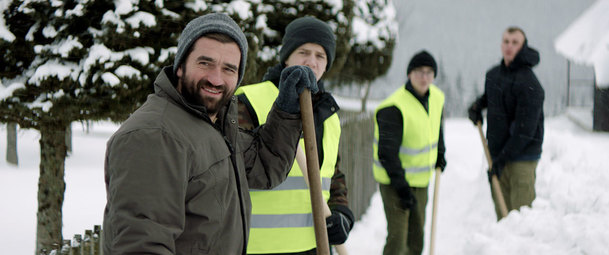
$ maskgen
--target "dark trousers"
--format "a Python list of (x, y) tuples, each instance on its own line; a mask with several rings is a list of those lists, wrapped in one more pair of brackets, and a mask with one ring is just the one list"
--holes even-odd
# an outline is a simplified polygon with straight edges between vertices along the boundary
[(400, 205), (400, 200), (396, 191), (389, 185), (380, 184), (380, 193), (383, 201), (387, 224), (387, 234), (386, 243), (383, 252), (384, 255), (420, 255), (423, 249), (424, 241), (425, 208), (428, 200), (428, 191), (427, 187), (421, 188), (416, 188), (412, 187), (411, 190), (417, 201), (414, 208), (410, 210), (403, 210)]
[[(508, 212), (512, 210), (517, 210), (522, 206), (531, 206), (532, 203), (536, 196), (535, 187), (536, 174), (535, 172), (538, 161), (534, 160), (535, 161), (519, 161), (507, 162), (499, 178), (502, 194), (505, 201)], [(498, 221), (501, 218), (501, 213), (493, 192), (492, 194), (496, 213)], [(494, 191), (491, 184), (491, 191), (494, 192)]]

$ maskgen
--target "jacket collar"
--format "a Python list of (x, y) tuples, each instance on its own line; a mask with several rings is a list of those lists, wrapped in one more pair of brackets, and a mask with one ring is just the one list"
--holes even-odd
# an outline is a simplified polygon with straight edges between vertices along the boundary
[(419, 96), (419, 95), (414, 89), (410, 80), (409, 79), (405, 85), (405, 89), (408, 91), (420, 101), (422, 102), (424, 101), (428, 101), (429, 95), (430, 93), (428, 88), (427, 92), (422, 96)]

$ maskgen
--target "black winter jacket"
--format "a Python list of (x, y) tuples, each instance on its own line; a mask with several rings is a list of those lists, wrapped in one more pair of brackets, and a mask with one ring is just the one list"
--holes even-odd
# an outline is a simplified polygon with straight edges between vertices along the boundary
[(545, 95), (544, 90), (533, 72), (532, 67), (538, 64), (540, 59), (537, 51), (528, 47), (526, 40), (523, 47), (509, 66), (505, 66), (503, 59), (500, 64), (489, 70), (486, 75), (485, 92), (475, 103), (478, 109), (488, 108), (487, 115), (488, 122), (487, 135), (489, 149), (494, 161), (505, 161), (534, 160), (539, 158), (541, 154), (544, 131), (544, 123), (543, 104)]

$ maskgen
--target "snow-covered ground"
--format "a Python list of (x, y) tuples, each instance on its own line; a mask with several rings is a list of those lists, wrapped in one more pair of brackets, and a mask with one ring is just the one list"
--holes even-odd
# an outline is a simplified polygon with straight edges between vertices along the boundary
[[(477, 130), (467, 119), (447, 119), (446, 124), (446, 135), (448, 168), (441, 177), (436, 240), (436, 254), (559, 254), (608, 254), (609, 248), (609, 169), (606, 163), (609, 146), (609, 133), (597, 133), (584, 130), (575, 125), (564, 116), (546, 119), (546, 132), (543, 155), (537, 170), (537, 197), (532, 208), (525, 208), (520, 212), (513, 212), (500, 222), (496, 223), (485, 170), (486, 164)], [(20, 129), (18, 139), (20, 167), (9, 166), (4, 160), (6, 149), (6, 126), (1, 126), (0, 131), (0, 152), (2, 156), (0, 167), (0, 244), (3, 254), (31, 254), (35, 246), (36, 210), (39, 155), (38, 132)], [(106, 140), (118, 126), (107, 123), (97, 123), (87, 132), (78, 124), (73, 125), (73, 141), (74, 151), (66, 161), (66, 189), (64, 207), (64, 238), (70, 238), (102, 222), (105, 193), (103, 181), (103, 159)], [(381, 254), (386, 234), (386, 225), (380, 195), (376, 193), (367, 212), (354, 228), (346, 245), (350, 255)], [(427, 215), (431, 215), (431, 205)]]
[[(609, 219), (609, 168), (605, 163), (609, 142), (609, 133), (595, 133), (586, 131), (575, 125), (564, 116), (546, 119), (546, 132), (542, 158), (537, 169), (537, 180), (536, 185), (537, 197), (532, 208), (525, 208), (520, 212), (513, 211), (503, 220), (496, 222), (486, 172), (487, 166), (477, 129), (466, 119), (448, 119), (445, 128), (448, 166), (440, 180), (438, 215), (436, 239), (436, 254), (507, 254), (609, 254)], [(347, 246), (353, 254), (381, 254), (386, 234), (386, 225), (380, 195), (376, 193), (367, 212), (357, 224), (347, 242)], [(431, 215), (431, 207), (429, 203), (427, 216)], [(426, 225), (430, 230), (430, 216)]]

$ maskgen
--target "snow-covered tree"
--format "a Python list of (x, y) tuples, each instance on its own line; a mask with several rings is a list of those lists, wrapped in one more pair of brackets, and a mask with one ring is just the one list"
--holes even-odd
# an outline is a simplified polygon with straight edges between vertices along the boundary
[(395, 20), (395, 10), (390, 0), (310, 0), (306, 1), (284, 0), (263, 0), (252, 12), (256, 18), (255, 29), (257, 50), (253, 51), (255, 55), (256, 65), (248, 67), (248, 71), (254, 79), (246, 81), (256, 82), (261, 79), (267, 68), (277, 63), (281, 42), (286, 26), (294, 19), (305, 16), (313, 16), (330, 24), (337, 37), (336, 57), (332, 68), (323, 76), (328, 80), (333, 81), (336, 85), (367, 82), (385, 73), (391, 64), (391, 56), (397, 31), (397, 24)]
[(395, 38), (397, 37), (398, 25), (395, 19), (395, 9), (391, 0), (354, 0), (353, 12), (353, 16), (349, 24), (350, 33), (353, 35), (349, 42), (350, 51), (346, 57), (346, 64), (334, 79), (336, 85), (351, 84), (355, 84), (361, 88), (360, 96), (362, 101), (362, 107), (361, 111), (365, 111), (366, 100), (369, 94), (371, 82), (378, 77), (384, 75), (388, 70), (392, 62), (392, 55), (395, 44)]
[(341, 70), (350, 49), (349, 41), (350, 39), (349, 23), (352, 16), (352, 12), (351, 8), (353, 0), (331, 0), (333, 1), (315, 0), (300, 1), (292, 0), (263, 0), (252, 9), (252, 14), (255, 19), (250, 30), (245, 30), (247, 37), (249, 31), (253, 37), (250, 41), (250, 50), (249, 60), (255, 62), (248, 66), (247, 74), (244, 80), (244, 84), (256, 83), (259, 82), (268, 68), (278, 63), (280, 46), (285, 31), (285, 27), (293, 20), (300, 17), (308, 16), (312, 16), (329, 23), (337, 36), (337, 41), (336, 58), (331, 69), (324, 77), (330, 77)]

